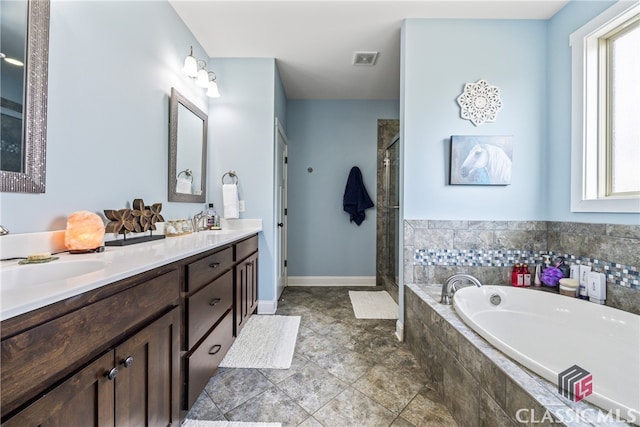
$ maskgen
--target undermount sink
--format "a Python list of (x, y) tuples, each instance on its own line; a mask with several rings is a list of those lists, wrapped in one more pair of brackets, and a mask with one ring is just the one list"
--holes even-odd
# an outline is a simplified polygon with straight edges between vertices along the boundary
[(97, 260), (55, 260), (45, 263), (17, 265), (6, 267), (0, 269), (0, 289), (5, 290), (22, 289), (36, 286), (50, 282), (60, 280), (69, 279), (103, 269), (106, 265), (105, 261)]

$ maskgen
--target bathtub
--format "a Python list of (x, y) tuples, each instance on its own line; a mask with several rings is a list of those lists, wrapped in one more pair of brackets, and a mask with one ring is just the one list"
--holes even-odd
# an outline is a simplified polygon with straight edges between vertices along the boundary
[(592, 374), (593, 393), (584, 399), (616, 416), (640, 425), (640, 316), (608, 307), (552, 293), (504, 286), (484, 286), (480, 288), (469, 287), (458, 290), (453, 298), (455, 310), (465, 323), (495, 347), (519, 363), (556, 385), (559, 373), (576, 364)]

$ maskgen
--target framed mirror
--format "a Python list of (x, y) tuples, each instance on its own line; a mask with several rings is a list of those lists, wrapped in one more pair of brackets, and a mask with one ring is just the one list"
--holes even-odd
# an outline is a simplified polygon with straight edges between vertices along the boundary
[(0, 1), (0, 119), (2, 139), (0, 149), (0, 192), (45, 193), (46, 162), (47, 100), (50, 0), (32, 1)]
[(179, 202), (204, 203), (206, 196), (206, 163), (207, 141), (207, 128), (208, 120), (207, 115), (181, 94), (176, 89), (172, 87), (170, 101), (169, 136), (169, 164), (168, 201)]

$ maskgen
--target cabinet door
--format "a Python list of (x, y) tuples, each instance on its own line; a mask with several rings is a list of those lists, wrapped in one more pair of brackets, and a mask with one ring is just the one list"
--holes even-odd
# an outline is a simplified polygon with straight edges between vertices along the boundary
[(136, 426), (156, 426), (179, 425), (179, 371), (180, 367), (179, 342), (180, 314), (178, 306), (115, 348), (115, 360), (119, 373), (115, 382), (116, 408), (115, 406), (116, 423), (117, 427)]
[(255, 253), (239, 263), (236, 267), (236, 284), (235, 295), (234, 318), (235, 336), (237, 336), (249, 317), (255, 310), (257, 306), (257, 264), (258, 254)]
[(102, 356), (49, 392), (45, 394), (30, 405), (5, 422), (2, 427), (67, 427), (71, 426), (96, 427), (115, 427), (114, 416), (114, 381), (105, 375), (113, 368), (114, 358), (114, 353), (111, 351)]

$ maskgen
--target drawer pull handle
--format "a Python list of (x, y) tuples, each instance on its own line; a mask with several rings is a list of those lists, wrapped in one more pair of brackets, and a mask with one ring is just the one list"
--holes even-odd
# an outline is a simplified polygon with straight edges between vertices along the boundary
[(105, 377), (109, 380), (114, 380), (118, 374), (118, 369), (114, 367), (115, 368), (113, 368), (105, 373)]
[(214, 306), (220, 303), (221, 302), (221, 298), (216, 298), (212, 299), (209, 303), (210, 306)]
[(213, 269), (218, 268), (220, 266), (220, 262), (215, 262), (210, 264), (209, 263), (209, 267)]
[(215, 355), (216, 354), (221, 350), (221, 345), (217, 344), (216, 344), (209, 350), (209, 354), (211, 355)]
[(126, 368), (130, 367), (132, 364), (134, 360), (135, 359), (131, 356), (129, 356), (120, 362)]

